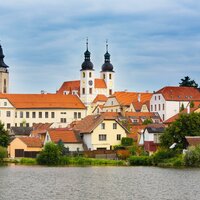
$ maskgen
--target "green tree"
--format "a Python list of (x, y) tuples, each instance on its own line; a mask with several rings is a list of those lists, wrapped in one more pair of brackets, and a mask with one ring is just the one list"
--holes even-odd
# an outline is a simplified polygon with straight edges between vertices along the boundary
[(198, 88), (198, 84), (193, 80), (191, 80), (189, 76), (184, 77), (182, 80), (181, 78), (181, 82), (179, 84), (180, 87), (193, 87)]
[(38, 164), (45, 165), (58, 165), (60, 160), (61, 154), (60, 150), (58, 146), (59, 145), (57, 145), (52, 142), (48, 142), (50, 143), (46, 143), (46, 145), (45, 145), (43, 150), (42, 150), (37, 158), (37, 160)]
[(5, 147), (0, 146), (0, 164), (3, 160), (3, 159), (7, 157), (7, 151)]
[(181, 114), (178, 119), (174, 122), (167, 128), (166, 128), (164, 133), (160, 136), (161, 146), (169, 148), (172, 144), (176, 143), (177, 144), (176, 147), (181, 149), (185, 149), (187, 146), (187, 142), (185, 138), (185, 136), (200, 136), (200, 113), (192, 113), (188, 114), (184, 113), (185, 114)]
[(148, 118), (144, 120), (142, 124), (145, 125), (152, 124), (153, 122), (151, 118)]
[(65, 149), (64, 144), (61, 139), (57, 142), (59, 143), (57, 144), (59, 149), (61, 153), (61, 155), (64, 155), (65, 153)]
[(184, 110), (185, 108), (184, 109), (184, 104), (182, 103), (180, 108), (180, 112)]
[(9, 143), (9, 139), (8, 130), (7, 132), (4, 128), (4, 124), (0, 122), (0, 146), (5, 147), (7, 147)]
[(194, 108), (195, 104), (194, 106), (194, 101), (191, 101), (190, 104), (190, 108)]

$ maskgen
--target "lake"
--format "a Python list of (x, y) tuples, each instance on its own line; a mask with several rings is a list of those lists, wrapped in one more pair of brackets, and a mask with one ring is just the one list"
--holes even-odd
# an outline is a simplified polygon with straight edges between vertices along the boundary
[(67, 199), (72, 200), (141, 200), (196, 200), (200, 199), (200, 169), (171, 169), (152, 167), (52, 167), (30, 166), (11, 165), (11, 166), (0, 167), (0, 200), (63, 200)]

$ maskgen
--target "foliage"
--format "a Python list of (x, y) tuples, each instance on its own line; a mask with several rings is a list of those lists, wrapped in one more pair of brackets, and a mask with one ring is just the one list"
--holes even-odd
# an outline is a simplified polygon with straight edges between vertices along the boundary
[(0, 162), (2, 162), (5, 157), (6, 159), (7, 155), (7, 151), (5, 147), (0, 146)]
[(129, 164), (132, 166), (147, 166), (152, 165), (152, 157), (148, 156), (131, 156), (129, 159)]
[(199, 167), (200, 165), (200, 145), (195, 147), (190, 147), (188, 151), (187, 151), (185, 156), (184, 158), (184, 162), (186, 166), (195, 167)]
[(122, 120), (121, 123), (130, 133), (131, 131), (131, 125), (128, 120)]
[(0, 146), (7, 147), (9, 143), (9, 139), (8, 130), (7, 132), (4, 128), (4, 124), (0, 122)]
[(191, 113), (189, 114), (181, 114), (178, 119), (174, 122), (167, 128), (166, 129), (164, 133), (160, 136), (161, 146), (169, 148), (172, 144), (177, 143), (176, 148), (185, 149), (186, 149), (187, 145), (187, 140), (186, 142), (185, 136), (200, 136), (200, 113)]
[(153, 122), (151, 118), (148, 118), (144, 120), (142, 124), (145, 125), (152, 124)]
[(179, 86), (184, 87), (182, 86), (187, 87), (193, 87), (198, 88), (198, 84), (193, 80), (189, 79), (191, 78), (187, 76), (185, 77), (182, 79), (181, 78), (181, 83), (180, 81)]
[(180, 112), (184, 110), (185, 108), (183, 103), (182, 103), (180, 108)]
[(121, 145), (124, 146), (129, 146), (133, 145), (133, 138), (123, 137), (121, 140)]
[(190, 104), (190, 108), (194, 108), (195, 104), (194, 106), (194, 101), (191, 101)]
[(48, 142), (50, 143), (46, 143), (46, 145), (45, 145), (43, 150), (42, 150), (37, 158), (37, 160), (38, 164), (45, 165), (58, 165), (59, 163), (60, 158), (61, 154), (60, 150), (58, 146), (59, 145), (57, 145), (52, 142)]
[(63, 140), (59, 140), (57, 146), (58, 144), (58, 147), (61, 153), (61, 155), (65, 155), (65, 153), (66, 149), (65, 151), (66, 147), (65, 149), (64, 144), (62, 141)]
[(114, 150), (125, 150), (126, 148), (124, 146), (120, 145), (115, 145), (114, 148)]
[(120, 159), (125, 160), (130, 156), (130, 154), (129, 150), (117, 150), (116, 153), (117, 153), (117, 157)]
[(37, 164), (36, 159), (32, 158), (21, 158), (20, 160), (20, 164), (34, 165)]

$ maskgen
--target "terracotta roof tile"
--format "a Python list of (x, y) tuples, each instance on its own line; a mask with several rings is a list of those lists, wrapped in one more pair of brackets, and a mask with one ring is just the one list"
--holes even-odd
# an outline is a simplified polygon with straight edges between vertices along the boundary
[(84, 105), (78, 97), (74, 95), (70, 95), (50, 94), (0, 94), (0, 99), (8, 99), (9, 102), (16, 108), (22, 108), (20, 109), (27, 108), (59, 108), (57, 109), (66, 108), (85, 109), (85, 107)]
[(93, 99), (93, 103), (102, 102), (106, 102), (108, 98), (104, 95), (102, 94), (98, 94), (94, 100)]
[(42, 147), (42, 143), (41, 139), (34, 137), (18, 137), (21, 141), (25, 143), (28, 147)]
[(63, 94), (65, 90), (66, 91), (69, 91), (70, 94), (72, 94), (72, 90), (77, 90), (79, 95), (80, 91), (80, 80), (76, 80), (74, 81), (68, 81), (64, 82), (60, 88), (57, 92), (59, 94)]
[(185, 137), (187, 141), (190, 146), (195, 146), (200, 145), (200, 136), (187, 136)]
[(94, 87), (97, 88), (107, 88), (105, 81), (102, 79), (95, 79), (95, 82)]
[(200, 100), (200, 92), (197, 88), (191, 87), (183, 87), (171, 86), (167, 86), (157, 91), (156, 94), (162, 94), (164, 96), (165, 100), (172, 101), (183, 101)]

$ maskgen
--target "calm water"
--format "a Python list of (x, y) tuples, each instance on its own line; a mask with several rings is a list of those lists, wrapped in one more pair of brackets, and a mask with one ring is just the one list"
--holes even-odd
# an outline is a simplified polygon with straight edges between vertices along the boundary
[(8, 167), (0, 167), (0, 200), (58, 200), (70, 199), (75, 200), (133, 200), (131, 199), (140, 200), (200, 200), (200, 169), (166, 169), (150, 167), (83, 167), (55, 167), (23, 166), (17, 166), (13, 165)]

